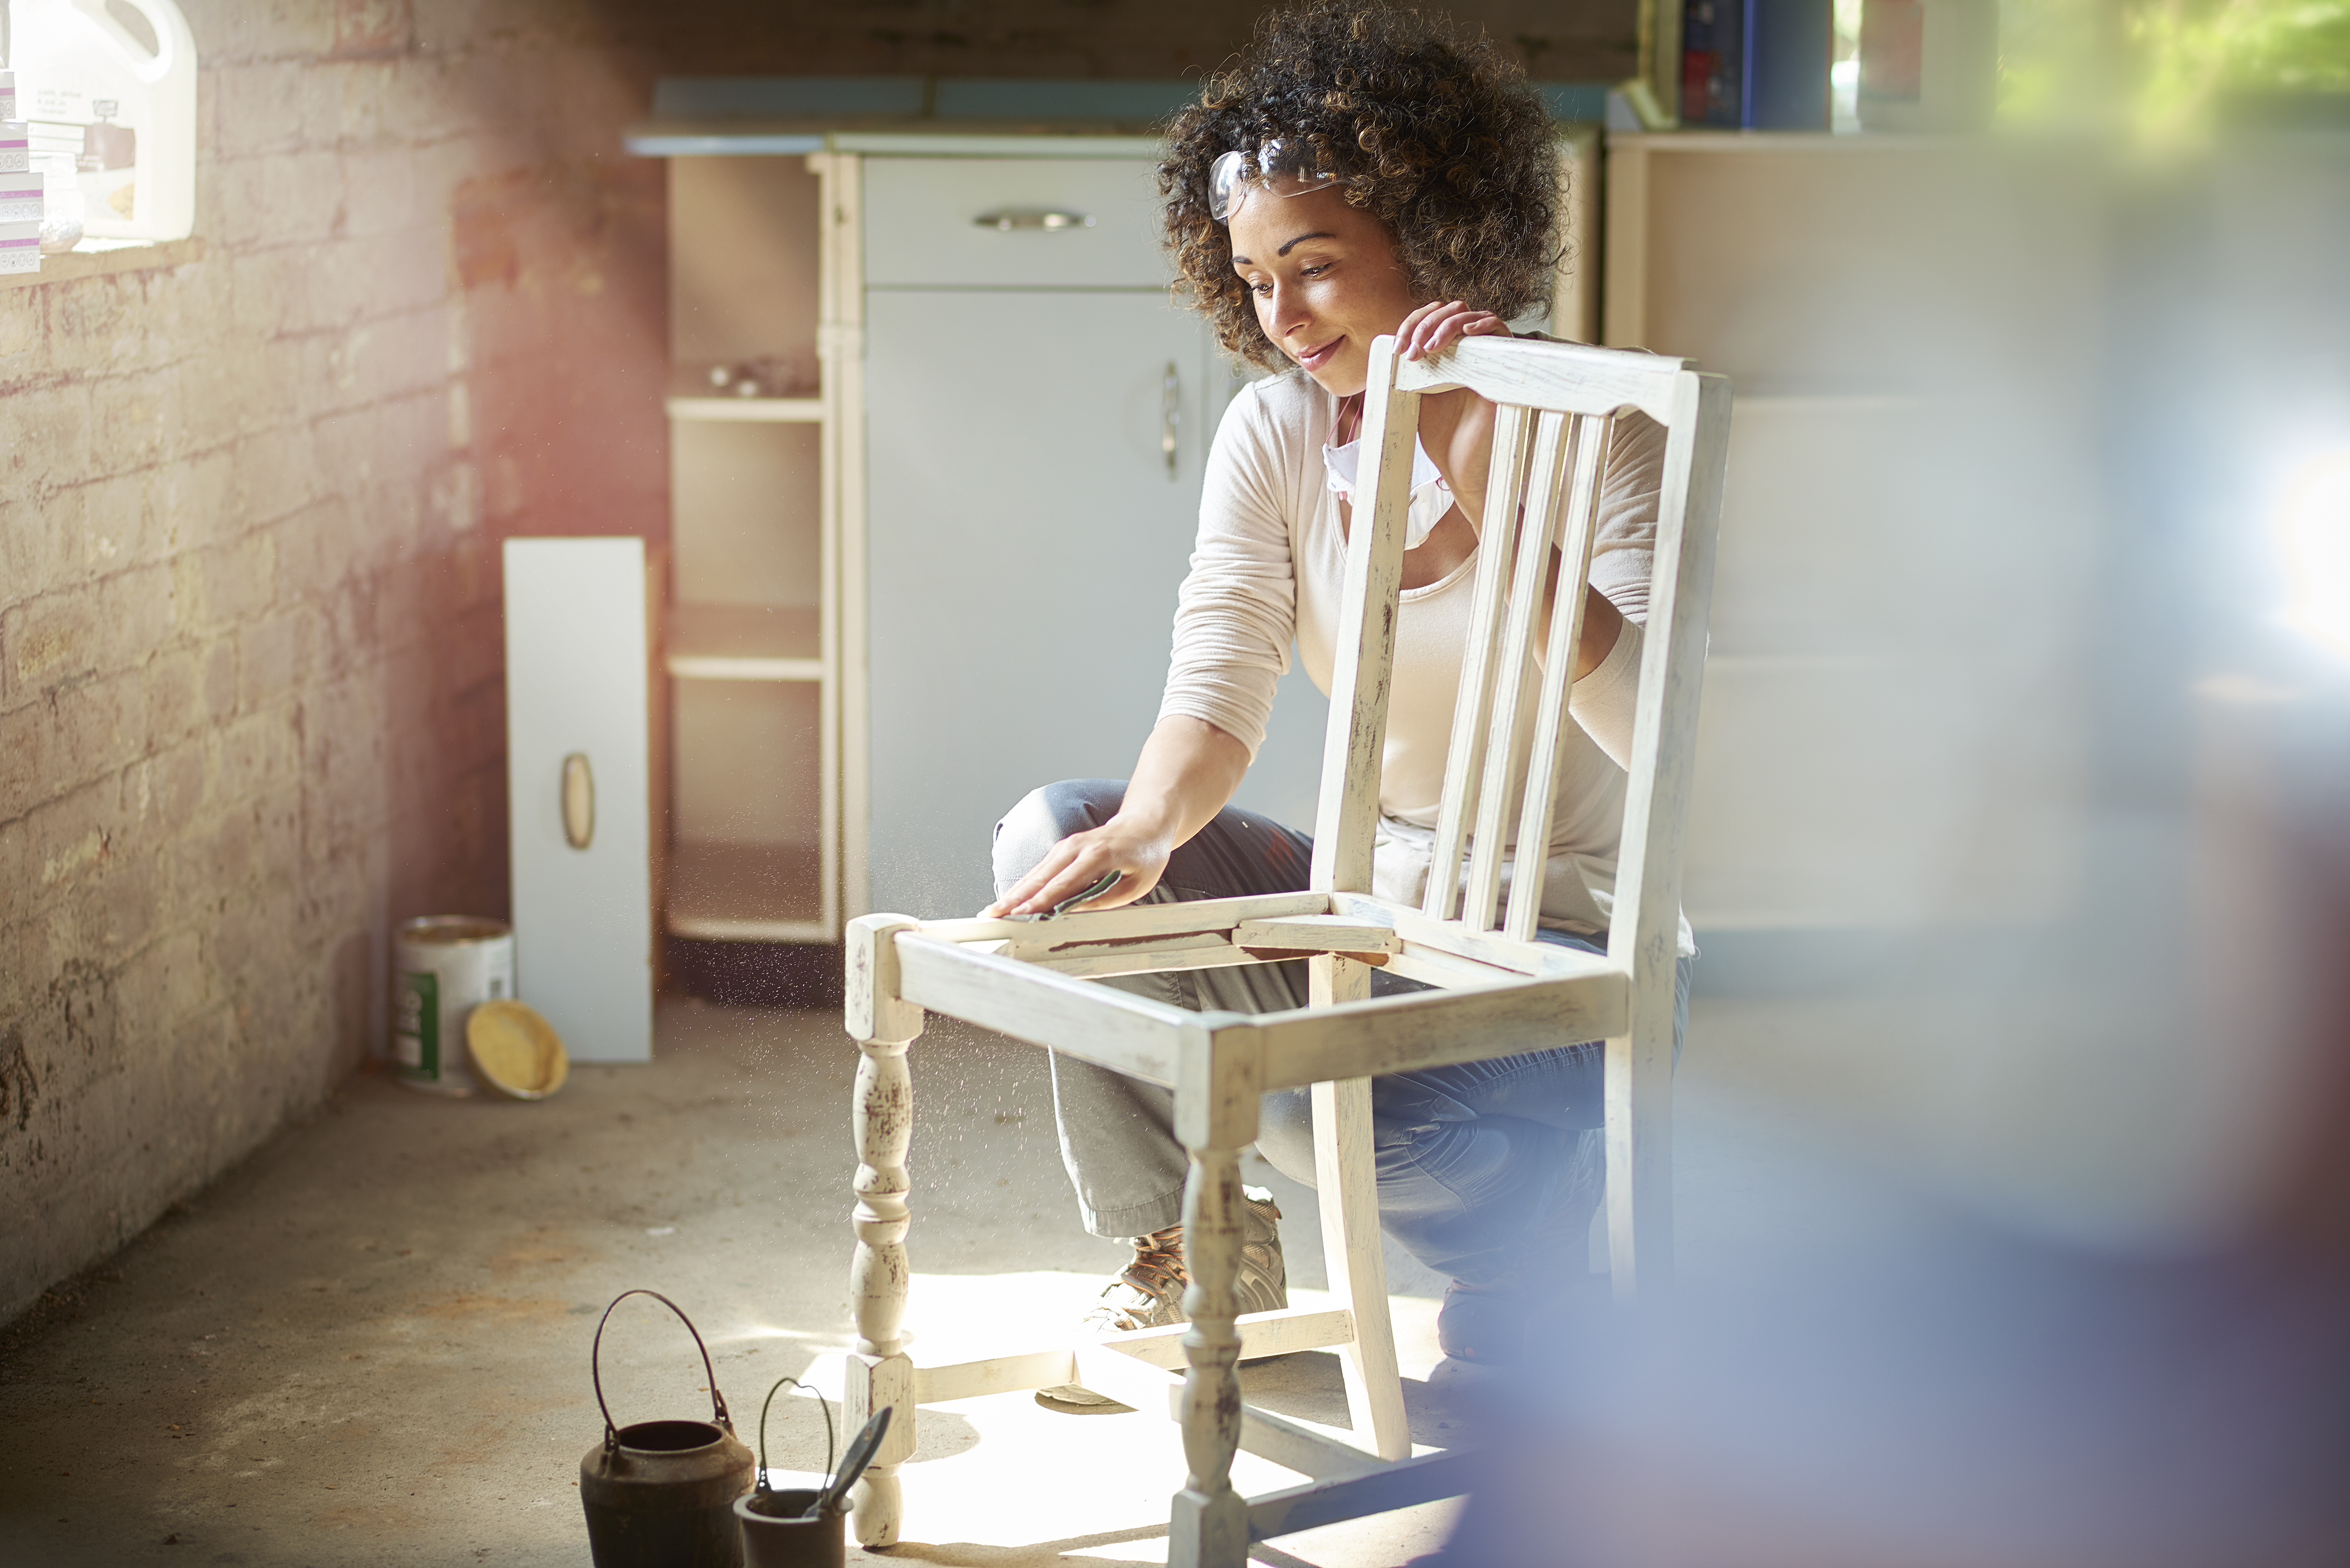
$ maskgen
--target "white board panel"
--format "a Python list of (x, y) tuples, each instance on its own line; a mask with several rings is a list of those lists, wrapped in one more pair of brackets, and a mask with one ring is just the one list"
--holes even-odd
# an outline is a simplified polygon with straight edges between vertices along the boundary
[[(554, 1023), (573, 1059), (594, 1062), (646, 1061), (651, 1056), (652, 940), (650, 881), (649, 730), (645, 553), (638, 538), (508, 539), (504, 545), (510, 843), (518, 995)], [(594, 783), (594, 828), (584, 848), (567, 840), (561, 794), (566, 758), (587, 756)]]

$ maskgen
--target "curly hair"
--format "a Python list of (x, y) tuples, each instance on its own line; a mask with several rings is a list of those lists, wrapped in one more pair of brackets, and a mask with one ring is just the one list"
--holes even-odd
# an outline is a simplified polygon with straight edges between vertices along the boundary
[(1488, 38), (1466, 33), (1442, 16), (1331, 0), (1264, 15), (1249, 47), (1205, 82), (1200, 99), (1170, 120), (1158, 172), (1165, 241), (1178, 268), (1177, 295), (1209, 317), (1224, 349), (1267, 369), (1289, 362), (1261, 329), (1249, 289), (1232, 270), (1230, 235), (1208, 209), (1210, 166), (1227, 150), (1254, 153), (1269, 139), (1310, 148), (1319, 167), (1335, 173), (1347, 201), (1382, 222), (1418, 298), (1461, 300), (1510, 320), (1549, 300), (1557, 256), (1558, 167), (1547, 112), (1515, 63)]

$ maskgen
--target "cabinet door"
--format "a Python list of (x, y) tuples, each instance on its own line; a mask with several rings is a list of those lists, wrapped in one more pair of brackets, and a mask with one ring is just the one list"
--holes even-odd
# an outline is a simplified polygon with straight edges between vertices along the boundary
[[(1063, 778), (1126, 776), (1155, 719), (1167, 670), (1174, 605), (1196, 532), (1202, 456), (1232, 384), (1203, 326), (1157, 292), (872, 290), (867, 294), (871, 907), (921, 917), (970, 914), (992, 897), (989, 851), (993, 823), (1029, 789)], [(1310, 805), (1326, 706), (1307, 683), (1285, 680), (1275, 731), (1239, 800), (1291, 815)], [(1176, 469), (1171, 476), (1161, 447), (1169, 367), (1179, 380)]]
[[(650, 881), (646, 573), (643, 541), (634, 538), (508, 539), (504, 545), (510, 836), (517, 995), (552, 1022), (574, 1061), (646, 1061), (651, 1054), (652, 939)], [(591, 807), (583, 845), (566, 830), (566, 762), (576, 756), (584, 762)]]

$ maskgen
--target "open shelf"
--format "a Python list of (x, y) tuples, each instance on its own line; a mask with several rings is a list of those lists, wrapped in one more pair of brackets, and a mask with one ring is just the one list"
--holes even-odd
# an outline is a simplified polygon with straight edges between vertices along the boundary
[(669, 418), (684, 421), (814, 423), (821, 421), (823, 406), (820, 398), (749, 397), (732, 395), (672, 395), (666, 400)]
[(672, 677), (701, 680), (788, 681), (819, 681), (824, 676), (820, 638), (820, 612), (817, 607), (688, 604), (672, 607), (664, 656), (665, 668)]
[(701, 941), (825, 943), (838, 939), (837, 784), (830, 767), (837, 660), (827, 650), (827, 412), (836, 400), (821, 376), (817, 327), (827, 234), (821, 172), (803, 159), (767, 152), (760, 157), (678, 157), (668, 168), (670, 372), (664, 390), (671, 474), (671, 586), (661, 653), (671, 750), (663, 928), (673, 937)]
[(816, 846), (688, 841), (675, 845), (670, 866), (665, 925), (671, 935), (692, 940), (742, 941), (828, 941), (834, 935), (823, 922), (821, 861)]

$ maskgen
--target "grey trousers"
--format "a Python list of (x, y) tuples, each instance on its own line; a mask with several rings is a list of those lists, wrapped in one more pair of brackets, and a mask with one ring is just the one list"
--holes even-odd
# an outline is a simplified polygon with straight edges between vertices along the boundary
[[(1518, 1269), (1533, 1238), (1579, 1240), (1603, 1194), (1602, 1047), (1596, 1041), (1373, 1080), (1374, 1158), (1383, 1228), (1429, 1267), (1472, 1284)], [(1172, 1132), (1171, 1092), (1055, 1052), (1051, 1057), (1056, 1128), (1085, 1227), (1097, 1237), (1138, 1237), (1179, 1222), (1189, 1157)], [(1148, 901), (1168, 902), (1303, 889), (1311, 860), (1311, 838), (1262, 816), (1230, 806), (1175, 855)], [(1123, 801), (1123, 781), (1073, 779), (1032, 791), (996, 826), (993, 871), (999, 894), (1016, 882), (1063, 838), (1108, 821)], [(1302, 961), (1120, 976), (1100, 981), (1183, 1009), (1265, 1012), (1307, 1004), (1307, 964)], [(1258, 1148), (1278, 1170), (1309, 1186), (1314, 1182), (1310, 1091), (1301, 1087), (1263, 1096)], [(1676, 1055), (1685, 1024), (1690, 966), (1683, 959), (1677, 980)], [(1383, 972), (1373, 977), (1375, 994), (1425, 989)], [(1604, 941), (1544, 931), (1544, 940), (1604, 951)]]

